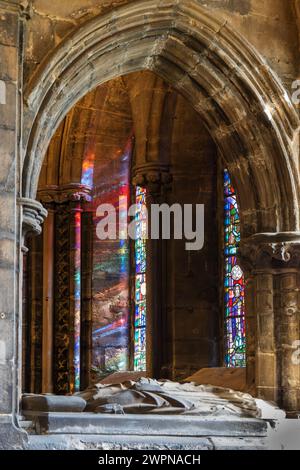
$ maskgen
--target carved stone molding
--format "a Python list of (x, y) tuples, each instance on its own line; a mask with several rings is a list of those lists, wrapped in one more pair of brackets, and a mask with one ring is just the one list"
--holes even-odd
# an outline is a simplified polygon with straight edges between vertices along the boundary
[(15, 13), (21, 13), (25, 14), (28, 11), (29, 7), (29, 2), (25, 1), (21, 3), (19, 0), (0, 0), (0, 8), (7, 11)]
[(87, 202), (91, 201), (91, 188), (84, 185), (78, 184), (68, 184), (70, 185), (58, 186), (49, 186), (39, 190), (38, 195), (38, 199), (44, 203), (50, 203), (54, 202), (60, 204), (69, 201)]
[(243, 241), (242, 241), (239, 252), (239, 258), (244, 270), (250, 272), (259, 269), (286, 268), (295, 268), (300, 267), (300, 232), (283, 232), (281, 233), (267, 233), (257, 234)]
[(18, 198), (18, 205), (22, 206), (23, 212), (22, 223), (23, 237), (29, 233), (37, 235), (41, 233), (42, 229), (42, 225), (48, 213), (46, 209), (43, 207), (41, 203), (35, 200), (26, 198)]

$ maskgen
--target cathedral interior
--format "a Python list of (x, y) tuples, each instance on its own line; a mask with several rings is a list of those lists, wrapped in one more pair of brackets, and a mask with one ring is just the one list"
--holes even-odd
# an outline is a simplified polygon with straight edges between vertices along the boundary
[[(300, 448), (300, 171), (299, 144), (300, 0), (262, 0), (75, 0), (69, 3), (56, 0), (0, 0), (0, 449), (63, 449), (78, 448), (100, 448), (108, 443), (113, 448), (187, 448), (187, 442), (198, 449)], [(155, 238), (148, 235), (146, 211), (154, 206), (162, 208), (159, 220), (170, 224)], [(191, 243), (198, 227), (196, 207), (203, 207), (203, 242), (200, 250)], [(115, 222), (116, 236), (98, 236), (110, 206), (115, 210), (113, 220), (108, 217), (106, 227)], [(191, 228), (183, 220), (176, 226), (181, 207), (191, 215)], [(135, 237), (128, 236), (129, 217), (134, 221)]]

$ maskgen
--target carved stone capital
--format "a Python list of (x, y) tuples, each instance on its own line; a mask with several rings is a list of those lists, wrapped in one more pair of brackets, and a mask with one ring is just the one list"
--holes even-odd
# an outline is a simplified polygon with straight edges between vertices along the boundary
[(40, 234), (42, 230), (42, 225), (48, 213), (46, 209), (42, 205), (41, 203), (35, 200), (26, 198), (19, 198), (18, 203), (22, 208), (23, 215), (22, 218), (22, 226), (23, 236), (25, 236), (29, 233), (36, 235)]
[(50, 203), (54, 202), (60, 204), (68, 201), (87, 202), (91, 201), (92, 197), (91, 192), (91, 188), (84, 185), (78, 184), (69, 184), (71, 185), (57, 186), (49, 186), (38, 191), (38, 199), (44, 203)]
[(282, 233), (271, 233), (257, 234), (243, 241), (242, 241), (239, 252), (240, 261), (245, 271), (251, 271), (259, 269), (269, 269), (296, 267), (300, 267), (300, 233), (296, 232), (284, 232)]
[(160, 193), (164, 190), (169, 189), (173, 178), (170, 172), (169, 165), (149, 163), (139, 167), (134, 168), (134, 176), (132, 180), (133, 185), (138, 186), (146, 187), (151, 193)]

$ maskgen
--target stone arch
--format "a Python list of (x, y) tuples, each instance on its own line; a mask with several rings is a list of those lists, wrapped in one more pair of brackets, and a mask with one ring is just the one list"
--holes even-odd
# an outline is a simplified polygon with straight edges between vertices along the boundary
[[(43, 208), (35, 199), (41, 165), (49, 143), (57, 127), (74, 104), (89, 91), (110, 79), (141, 70), (151, 70), (170, 84), (187, 99), (201, 116), (214, 140), (230, 172), (239, 197), (242, 231), (241, 258), (247, 274), (246, 308), (252, 314), (247, 316), (247, 366), (248, 382), (255, 385), (259, 396), (276, 401), (289, 410), (299, 409), (299, 371), (291, 360), (292, 350), (289, 346), (281, 353), (281, 341), (289, 345), (293, 344), (299, 323), (299, 310), (294, 308), (298, 301), (299, 244), (300, 236), (299, 206), (300, 188), (298, 165), (298, 148), (299, 119), (286, 91), (262, 57), (245, 39), (231, 30), (229, 25), (214, 18), (195, 0), (138, 0), (89, 21), (68, 37), (38, 69), (24, 93), (24, 109), (22, 189), (23, 223), (25, 230), (32, 229), (37, 232), (44, 215)], [(295, 327), (289, 328), (291, 310)], [(263, 332), (260, 328), (262, 324), (269, 326)]]
[(35, 198), (39, 173), (44, 155), (53, 133), (69, 109), (86, 93), (96, 86), (117, 76), (140, 70), (152, 70), (167, 81), (186, 97), (203, 118), (207, 127), (217, 144), (230, 171), (239, 194), (243, 235), (247, 236), (260, 232), (298, 231), (299, 227), (299, 180), (296, 169), (295, 152), (296, 137), (299, 127), (299, 120), (286, 92), (263, 59), (247, 41), (231, 30), (229, 25), (212, 17), (194, 0), (159, 0), (147, 1), (141, 0), (119, 8), (108, 14), (92, 19), (68, 37), (40, 67), (25, 91), (23, 190), (23, 198)]

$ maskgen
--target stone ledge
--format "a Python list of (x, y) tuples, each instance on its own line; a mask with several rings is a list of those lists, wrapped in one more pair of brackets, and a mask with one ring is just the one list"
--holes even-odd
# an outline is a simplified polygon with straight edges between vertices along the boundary
[(143, 436), (204, 437), (266, 437), (268, 424), (265, 420), (250, 418), (217, 418), (183, 415), (185, 416), (151, 415), (117, 415), (84, 413), (67, 413), (35, 412), (25, 411), (24, 416), (34, 422), (37, 433), (58, 434), (78, 434), (119, 435), (130, 436), (134, 435)]

